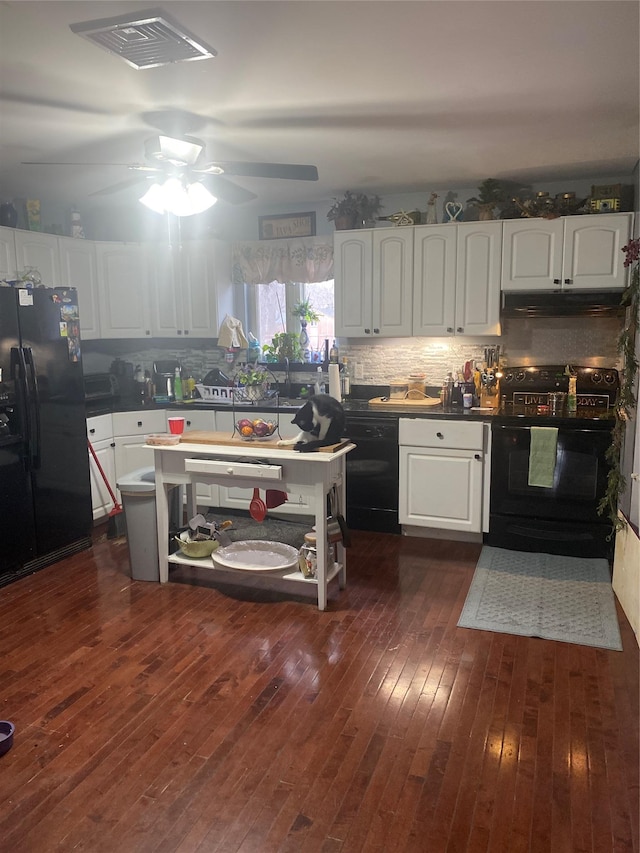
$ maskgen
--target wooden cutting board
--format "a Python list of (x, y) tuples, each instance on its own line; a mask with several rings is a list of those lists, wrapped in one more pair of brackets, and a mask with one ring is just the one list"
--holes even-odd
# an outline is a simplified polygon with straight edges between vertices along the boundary
[(383, 409), (386, 408), (416, 408), (416, 409), (433, 407), (441, 404), (440, 398), (432, 398), (428, 397), (416, 399), (408, 398), (401, 399), (395, 398), (390, 398), (376, 397), (368, 401), (370, 407)]
[[(270, 438), (260, 439), (256, 438), (250, 441), (243, 440), (237, 433), (232, 436), (227, 432), (196, 430), (190, 430), (183, 433), (180, 439), (181, 443), (201, 444), (247, 448), (264, 447), (270, 450), (279, 451), (292, 450), (292, 446), (279, 446), (277, 434)], [(348, 445), (350, 441), (346, 439), (336, 444), (318, 448), (316, 452), (327, 453), (332, 453)]]

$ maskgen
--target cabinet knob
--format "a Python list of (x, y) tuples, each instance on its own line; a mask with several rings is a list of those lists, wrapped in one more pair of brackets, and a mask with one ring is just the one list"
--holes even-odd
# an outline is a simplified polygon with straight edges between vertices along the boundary
[(115, 446), (115, 442), (111, 442), (110, 445), (110, 446), (115, 448), (116, 444)]
[(449, 333), (453, 333), (454, 331), (453, 327), (447, 327), (446, 331)]
[(150, 330), (146, 330), (145, 333), (148, 336), (152, 335), (151, 334)]
[(89, 430), (90, 434), (94, 434), (95, 432), (95, 428), (94, 430), (93, 428)]
[(464, 328), (462, 327), (457, 327), (456, 331), (459, 333), (463, 333), (464, 332)]
[(554, 277), (553, 282), (555, 285), (560, 285), (561, 283), (560, 279), (555, 278)]
[(568, 278), (564, 280), (564, 284), (568, 285), (573, 284), (573, 280)]
[(440, 440), (444, 439), (444, 437), (443, 433), (439, 432), (436, 433), (437, 438), (442, 439)]
[(372, 331), (368, 328), (365, 328), (364, 330), (365, 334), (370, 334), (371, 332)]
[(139, 420), (137, 423), (137, 426), (140, 427), (142, 426), (142, 421)]
[(178, 329), (177, 332), (178, 335), (181, 335), (182, 334), (182, 330)]
[(479, 454), (475, 454), (474, 457), (475, 460), (481, 461), (482, 459), (481, 455)]
[(186, 423), (187, 426), (191, 426), (191, 421), (189, 420), (187, 420)]
[(184, 330), (184, 336), (189, 335), (189, 330), (187, 329)]
[(375, 328), (373, 329), (374, 333), (375, 334), (379, 334), (380, 331), (379, 328)]
[(227, 474), (232, 475), (233, 475), (234, 471), (233, 467), (228, 467), (227, 470)]

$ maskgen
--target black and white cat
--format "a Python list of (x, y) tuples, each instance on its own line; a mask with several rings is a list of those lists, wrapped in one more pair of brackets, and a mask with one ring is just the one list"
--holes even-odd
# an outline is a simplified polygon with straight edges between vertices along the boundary
[(299, 427), (301, 431), (297, 436), (291, 439), (283, 439), (278, 441), (279, 446), (293, 446), (295, 450), (302, 452), (308, 452), (321, 447), (339, 443), (343, 436), (345, 428), (345, 416), (343, 407), (339, 401), (327, 394), (318, 394), (310, 397), (304, 405), (296, 414), (291, 423)]

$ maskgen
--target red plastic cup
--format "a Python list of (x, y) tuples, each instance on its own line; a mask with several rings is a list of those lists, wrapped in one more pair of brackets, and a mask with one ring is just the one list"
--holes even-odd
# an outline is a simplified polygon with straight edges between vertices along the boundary
[(169, 417), (168, 420), (169, 429), (171, 434), (183, 434), (185, 421), (184, 417)]

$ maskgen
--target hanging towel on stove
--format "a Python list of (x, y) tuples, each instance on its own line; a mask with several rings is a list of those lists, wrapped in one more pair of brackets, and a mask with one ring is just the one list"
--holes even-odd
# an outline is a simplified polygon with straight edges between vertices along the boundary
[(547, 488), (552, 488), (554, 484), (554, 476), (556, 461), (557, 441), (558, 429), (550, 427), (530, 427), (530, 448), (528, 478), (528, 485)]
[(239, 319), (226, 315), (220, 327), (218, 335), (218, 346), (228, 348), (244, 348), (248, 347), (248, 342), (244, 334), (241, 321)]

